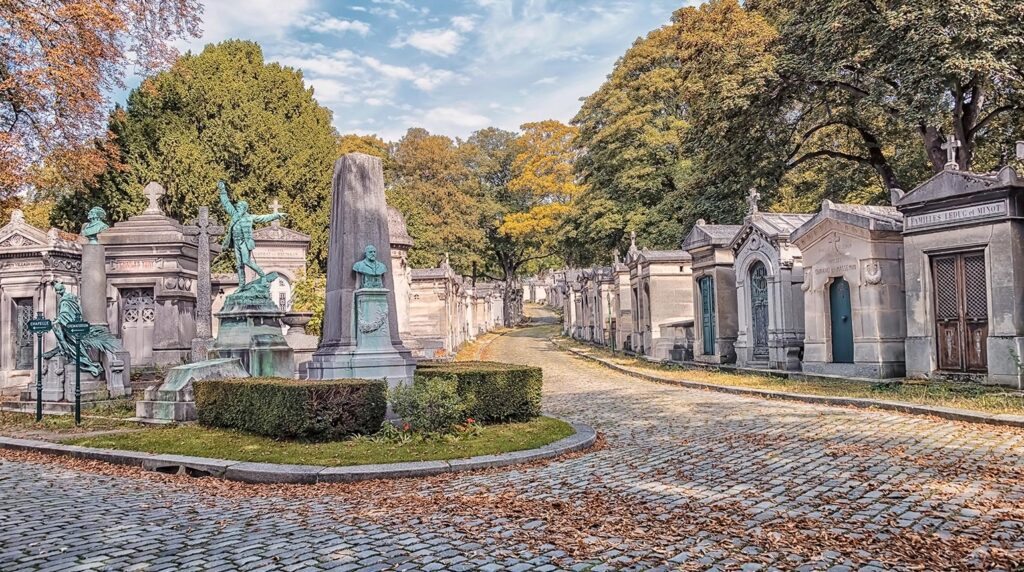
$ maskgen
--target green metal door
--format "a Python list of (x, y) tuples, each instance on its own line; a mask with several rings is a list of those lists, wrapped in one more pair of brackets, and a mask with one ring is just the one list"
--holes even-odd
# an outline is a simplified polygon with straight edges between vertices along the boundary
[(767, 270), (763, 263), (758, 261), (751, 266), (750, 275), (751, 307), (751, 316), (753, 340), (753, 356), (755, 360), (767, 360), (769, 355), (768, 340), (769, 313), (768, 308), (768, 295)]
[(849, 283), (844, 278), (838, 278), (830, 285), (830, 302), (832, 345), (832, 362), (837, 363), (854, 363), (854, 350), (850, 293)]
[(709, 276), (700, 278), (699, 283), (702, 311), (702, 323), (703, 355), (713, 355), (715, 352), (715, 316), (714, 295), (713, 278)]

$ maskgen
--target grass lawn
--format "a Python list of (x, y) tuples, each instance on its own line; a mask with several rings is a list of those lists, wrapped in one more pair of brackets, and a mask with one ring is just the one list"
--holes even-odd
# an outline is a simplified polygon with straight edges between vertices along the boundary
[(668, 364), (659, 364), (637, 359), (565, 338), (560, 338), (558, 343), (583, 351), (619, 365), (641, 372), (677, 380), (814, 395), (863, 398), (974, 410), (988, 413), (1024, 415), (1024, 393), (1010, 388), (967, 383), (910, 380), (900, 383), (875, 383), (837, 379), (821, 379), (809, 380), (787, 379), (772, 376), (730, 372)]
[[(75, 427), (73, 414), (63, 415), (44, 415), (42, 421), (36, 423), (34, 414), (0, 411), (0, 434), (20, 436), (29, 433), (75, 433), (133, 427), (137, 426), (125, 419), (134, 415), (134, 402), (125, 399), (123, 403), (117, 403), (90, 410), (83, 411), (81, 426)], [(131, 407), (131, 414), (124, 413)]]
[(479, 435), (454, 441), (443, 440), (429, 441), (414, 440), (408, 443), (378, 443), (364, 437), (331, 442), (308, 442), (276, 440), (231, 430), (210, 428), (194, 425), (160, 428), (149, 428), (128, 433), (66, 439), (65, 443), (85, 446), (217, 458), (243, 461), (334, 466), (453, 459), (536, 448), (574, 434), (570, 424), (548, 417), (541, 417), (528, 422), (484, 426)]

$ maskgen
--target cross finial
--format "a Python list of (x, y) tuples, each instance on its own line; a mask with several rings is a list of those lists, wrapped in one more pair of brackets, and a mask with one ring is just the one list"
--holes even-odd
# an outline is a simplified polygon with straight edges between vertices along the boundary
[[(279, 214), (281, 206), (282, 206), (279, 202), (276, 197), (275, 197), (270, 205), (272, 209), (273, 214)], [(279, 219), (278, 219), (271, 222), (271, 226), (275, 227), (279, 227), (280, 223)]]
[(748, 192), (747, 200), (748, 208), (748, 216), (759, 212), (758, 202), (760, 198), (760, 194), (755, 187), (751, 187)]
[(143, 194), (149, 199), (149, 204), (143, 214), (163, 214), (158, 201), (166, 192), (164, 188), (157, 182), (149, 182), (143, 190)]
[(955, 171), (960, 169), (957, 160), (957, 151), (961, 144), (954, 136), (951, 136), (947, 142), (942, 144), (941, 148), (947, 152), (947, 161), (943, 168), (946, 170)]

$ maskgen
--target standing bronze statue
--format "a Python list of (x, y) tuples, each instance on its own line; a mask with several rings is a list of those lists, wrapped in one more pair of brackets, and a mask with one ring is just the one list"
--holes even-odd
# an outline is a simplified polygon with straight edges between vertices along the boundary
[(252, 252), (255, 247), (253, 232), (254, 224), (270, 222), (287, 217), (285, 213), (276, 213), (261, 215), (254, 215), (248, 212), (248, 202), (242, 199), (233, 205), (228, 196), (225, 181), (218, 181), (219, 196), (222, 206), (230, 217), (230, 221), (222, 243), (224, 249), (233, 249), (235, 263), (238, 275), (239, 289), (243, 288), (246, 284), (245, 275), (245, 267), (250, 268), (256, 272), (261, 279), (267, 276), (252, 256)]

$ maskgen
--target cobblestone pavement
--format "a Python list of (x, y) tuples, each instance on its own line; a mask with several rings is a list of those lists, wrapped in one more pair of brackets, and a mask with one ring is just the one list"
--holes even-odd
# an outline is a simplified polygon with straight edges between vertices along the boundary
[(593, 424), (606, 439), (603, 449), (536, 466), (417, 480), (304, 487), (229, 484), (216, 480), (145, 474), (133, 469), (104, 469), (21, 457), (0, 458), (0, 570), (457, 570), (758, 569), (849, 570), (905, 569), (918, 562), (925, 569), (1010, 567), (1024, 555), (1024, 461), (1024, 431), (875, 412), (760, 400), (661, 385), (633, 379), (558, 352), (545, 340), (555, 329), (549, 326), (515, 331), (497, 338), (481, 351), (483, 358), (541, 365), (545, 371), (545, 409), (549, 413)]

